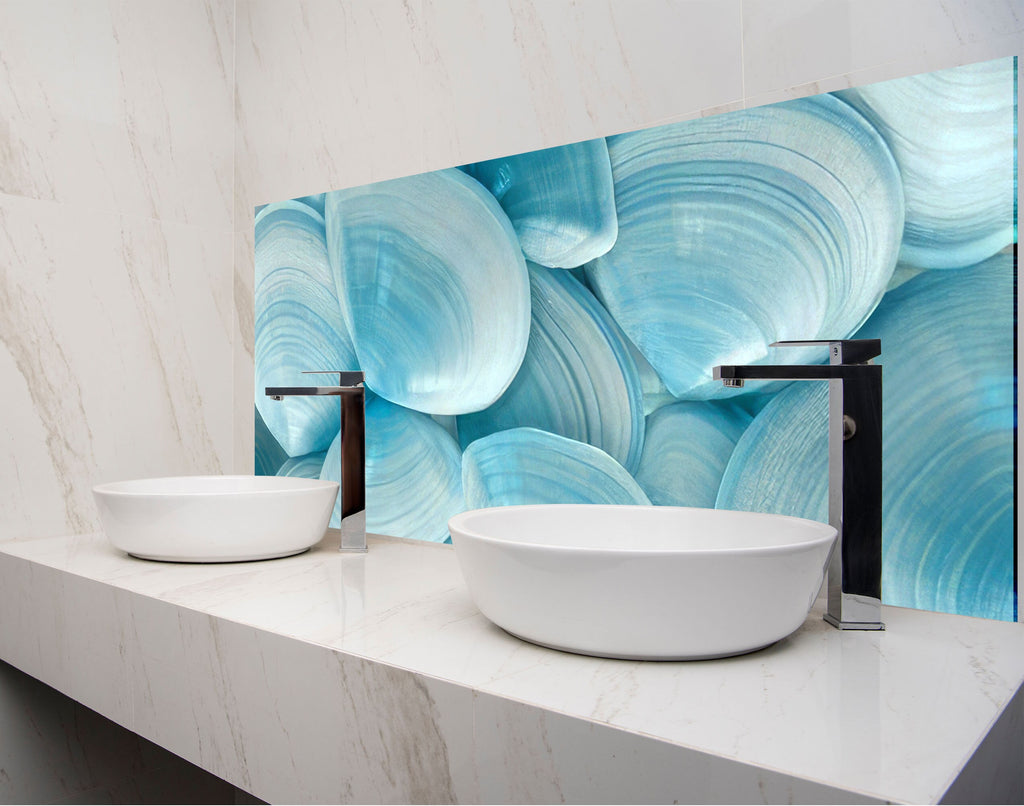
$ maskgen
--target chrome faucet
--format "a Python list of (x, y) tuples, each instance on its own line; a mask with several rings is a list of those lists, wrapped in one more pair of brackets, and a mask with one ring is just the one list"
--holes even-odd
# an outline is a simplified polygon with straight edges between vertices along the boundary
[(364, 375), (361, 371), (312, 372), (302, 374), (337, 374), (339, 379), (338, 386), (312, 387), (266, 387), (265, 394), (278, 402), (288, 396), (340, 396), (340, 473), (339, 494), (341, 498), (340, 550), (346, 552), (363, 552), (367, 551), (365, 527), (365, 389), (363, 385)]
[(882, 429), (882, 367), (871, 361), (881, 353), (880, 339), (824, 341), (783, 341), (772, 343), (772, 347), (828, 345), (831, 363), (825, 365), (796, 365), (718, 366), (713, 368), (713, 378), (722, 380), (727, 387), (742, 387), (745, 380), (828, 380), (829, 386), (829, 522), (838, 531), (838, 544), (830, 559), (828, 572), (826, 621), (839, 629), (884, 630), (881, 617)]

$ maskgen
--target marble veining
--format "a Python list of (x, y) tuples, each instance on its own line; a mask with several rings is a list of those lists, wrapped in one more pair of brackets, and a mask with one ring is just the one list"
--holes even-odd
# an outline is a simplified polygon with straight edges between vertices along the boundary
[[(792, 798), (822, 802), (881, 800), (935, 802), (957, 777), (971, 779), (971, 754), (1024, 682), (1024, 626), (887, 607), (885, 633), (842, 633), (825, 626), (816, 610), (796, 634), (763, 651), (737, 658), (691, 663), (650, 663), (596, 659), (548, 650), (514, 639), (483, 619), (470, 600), (450, 547), (389, 538), (374, 539), (368, 555), (343, 557), (324, 544), (303, 555), (270, 562), (212, 566), (161, 564), (133, 560), (113, 549), (102, 535), (9, 542), (0, 546), (0, 656), (125, 725), (263, 798), (290, 800), (555, 800), (632, 799), (748, 800)], [(1019, 696), (1004, 719), (1018, 719)], [(1024, 790), (1024, 777), (1007, 779)]]

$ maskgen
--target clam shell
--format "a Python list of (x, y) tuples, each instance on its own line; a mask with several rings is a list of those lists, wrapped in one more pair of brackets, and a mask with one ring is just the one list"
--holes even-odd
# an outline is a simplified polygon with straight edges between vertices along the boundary
[(287, 454), (270, 432), (258, 410), (256, 408), (254, 420), (254, 471), (256, 475), (275, 475), (277, 471), (288, 458)]
[(302, 376), (302, 371), (357, 369), (355, 353), (343, 321), (328, 261), (323, 218), (308, 206), (294, 201), (266, 206), (256, 218), (256, 299), (255, 352), (256, 406), (271, 433), (290, 456), (301, 456), (326, 449), (339, 428), (339, 402), (331, 397), (293, 397), (274, 402), (264, 394), (265, 387), (315, 385), (330, 383), (326, 376)]
[(494, 402), (513, 380), (525, 353), (530, 321), (529, 282), (525, 263), (510, 222), (493, 197), (477, 182), (456, 168), (327, 193), (325, 204), (329, 251), (344, 314), (366, 382), (376, 393), (397, 404), (431, 414), (458, 414), (480, 410)]
[(906, 225), (900, 255), (901, 261), (921, 268), (954, 268), (972, 265), (988, 258), (1015, 240), (1014, 226), (1016, 131), (1016, 95), (1014, 58), (1004, 58), (865, 86), (834, 93), (857, 109), (876, 127), (891, 149), (902, 175), (906, 202)]
[[(457, 443), (444, 428), (428, 416), (393, 404), (378, 397), (366, 404), (366, 528), (369, 532), (442, 543), (448, 538), (447, 523), (450, 517), (464, 510), (461, 476), (461, 451)], [(339, 434), (327, 452), (320, 478), (339, 481)], [(331, 526), (338, 527), (340, 523), (340, 501), (332, 514)]]
[(466, 165), (462, 169), (483, 184), (497, 199), (511, 221), (524, 253), (529, 260), (547, 267), (574, 268), (607, 252), (615, 241), (617, 228), (613, 182), (607, 146), (603, 138)]
[(751, 421), (751, 415), (734, 405), (702, 401), (683, 401), (659, 409), (648, 417), (643, 452), (635, 477), (654, 505), (675, 506), (714, 507), (722, 477), (736, 443)]
[[(781, 339), (838, 338), (851, 336), (876, 306), (894, 269), (903, 223), (902, 185), (890, 152), (878, 134), (854, 109), (831, 96), (821, 96), (609, 137), (620, 235), (611, 251), (586, 265), (589, 284), (677, 399), (701, 399), (736, 394), (710, 378), (716, 364), (754, 363), (768, 357), (768, 344)], [(788, 363), (808, 357), (792, 350), (783, 359)]]
[(303, 456), (290, 458), (282, 464), (275, 475), (316, 479), (321, 478), (322, 469), (327, 455), (327, 451), (323, 451)]
[(823, 382), (799, 382), (791, 384), (770, 399), (740, 437), (731, 455), (723, 475), (715, 506), (722, 509), (777, 513), (828, 522), (828, 384)]
[(500, 399), (483, 411), (458, 417), (459, 440), (464, 446), (490, 433), (516, 427), (534, 427), (598, 447), (632, 472), (638, 465), (643, 444), (644, 424), (643, 397), (640, 379), (625, 337), (600, 303), (570, 273), (530, 264), (532, 322), (527, 350), (518, 374)]
[(650, 504), (646, 494), (622, 466), (598, 448), (537, 429), (523, 427), (498, 432), (473, 442), (463, 454), (463, 486), (467, 508), (549, 503)]

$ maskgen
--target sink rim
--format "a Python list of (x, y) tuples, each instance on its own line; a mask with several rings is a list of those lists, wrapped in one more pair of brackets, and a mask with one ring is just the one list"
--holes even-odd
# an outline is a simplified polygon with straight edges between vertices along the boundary
[[(229, 475), (203, 474), (130, 479), (101, 483), (93, 487), (94, 494), (131, 497), (158, 496), (235, 496), (256, 494), (261, 496), (287, 494), (310, 490), (321, 490), (332, 486), (337, 488), (338, 483), (334, 481), (301, 477), (234, 474)], [(217, 486), (220, 482), (244, 482), (253, 484), (251, 488), (234, 487), (224, 484), (216, 489), (187, 489), (183, 486), (176, 488), (160, 489), (158, 485), (169, 483), (200, 483)]]
[[(500, 545), (527, 546), (542, 550), (588, 553), (707, 556), (739, 554), (766, 554), (791, 552), (798, 547), (809, 548), (834, 541), (838, 534), (836, 528), (825, 522), (788, 515), (712, 508), (650, 505), (580, 504), (528, 504), (491, 507), (469, 510), (449, 518), (449, 532), (454, 528), (470, 538)], [(716, 520), (755, 521), (767, 518), (807, 530), (809, 535), (804, 539), (743, 546), (708, 546), (704, 547), (682, 546), (656, 547), (631, 544), (605, 546), (564, 544), (538, 541), (535, 535), (527, 534), (515, 537), (494, 536), (467, 525), (478, 517), (484, 518), (501, 511), (534, 512), (568, 511), (573, 509), (584, 510), (615, 511), (616, 515), (660, 511), (669, 516), (673, 513), (699, 513), (698, 518), (710, 512)], [(457, 535), (452, 534), (453, 544)]]

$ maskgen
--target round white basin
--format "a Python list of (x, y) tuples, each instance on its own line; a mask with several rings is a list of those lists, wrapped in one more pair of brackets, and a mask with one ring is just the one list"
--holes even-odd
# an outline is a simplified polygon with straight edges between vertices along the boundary
[(589, 655), (629, 659), (688, 660), (730, 656), (760, 649), (789, 635), (803, 624), (819, 590), (837, 531), (827, 524), (786, 516), (699, 508), (583, 505), (533, 505), (472, 510), (449, 520), (450, 534), (471, 595), (484, 616), (511, 634), (544, 646)]
[(112, 545), (139, 558), (183, 562), (224, 562), (278, 558), (305, 551), (324, 536), (339, 488), (337, 482), (303, 478), (260, 476), (189, 476), (124, 481), (98, 485), (93, 490), (103, 528)]

